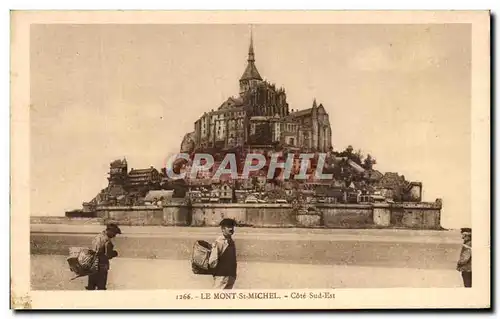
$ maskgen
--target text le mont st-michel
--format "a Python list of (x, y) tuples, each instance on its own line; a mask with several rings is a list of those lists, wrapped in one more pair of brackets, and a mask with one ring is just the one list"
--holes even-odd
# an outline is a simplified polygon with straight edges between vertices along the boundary
[(176, 299), (185, 300), (197, 299), (202, 300), (249, 300), (254, 299), (259, 300), (285, 299), (300, 300), (323, 299), (335, 299), (335, 294), (330, 291), (322, 291), (320, 292), (287, 292), (283, 293), (269, 292), (203, 292), (198, 295), (189, 293), (176, 296)]

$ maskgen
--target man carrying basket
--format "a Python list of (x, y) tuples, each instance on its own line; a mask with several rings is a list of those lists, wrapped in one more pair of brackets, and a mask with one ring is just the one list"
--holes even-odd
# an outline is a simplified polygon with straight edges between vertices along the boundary
[(232, 289), (236, 279), (237, 271), (236, 248), (232, 236), (234, 233), (234, 229), (236, 222), (232, 219), (225, 218), (220, 223), (222, 235), (218, 237), (212, 245), (212, 247), (209, 259), (209, 266), (214, 279), (214, 289)]
[(97, 235), (94, 239), (92, 245), (98, 260), (98, 268), (97, 272), (93, 273), (88, 276), (88, 284), (85, 290), (106, 290), (107, 280), (110, 263), (109, 260), (117, 256), (119, 254), (114, 250), (114, 246), (111, 241), (117, 234), (121, 234), (121, 229), (115, 224), (108, 224), (105, 230)]

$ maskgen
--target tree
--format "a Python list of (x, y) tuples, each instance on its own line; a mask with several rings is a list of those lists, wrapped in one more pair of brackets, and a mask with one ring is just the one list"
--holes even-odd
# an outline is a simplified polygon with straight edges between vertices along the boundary
[(354, 149), (353, 148), (350, 144), (346, 149), (345, 152), (349, 155), (351, 155), (352, 154)]
[(364, 163), (363, 167), (368, 170), (372, 170), (374, 164), (375, 166), (376, 162), (375, 158), (371, 158), (373, 157), (369, 154), (368, 154), (364, 161)]
[(354, 150), (352, 146), (350, 144), (346, 149), (341, 152), (336, 152), (332, 153), (336, 156), (341, 157), (346, 157), (350, 159), (351, 158), (353, 154), (353, 150)]
[(362, 165), (363, 155), (361, 150), (359, 150), (357, 151), (348, 158), (350, 159), (356, 163), (360, 165)]

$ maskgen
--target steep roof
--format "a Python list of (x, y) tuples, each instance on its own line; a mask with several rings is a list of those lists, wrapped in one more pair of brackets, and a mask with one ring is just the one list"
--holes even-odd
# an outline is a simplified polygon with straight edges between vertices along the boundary
[(253, 61), (249, 61), (245, 70), (240, 80), (251, 80), (253, 79), (258, 80), (262, 80), (262, 78), (259, 73)]
[(313, 104), (314, 105), (310, 108), (294, 112), (292, 112), (288, 115), (295, 117), (310, 116), (312, 113), (315, 108), (318, 112), (319, 112), (327, 114), (326, 110), (325, 110), (323, 105), (321, 103), (318, 107), (316, 100), (317, 99), (314, 99)]
[(365, 169), (355, 162), (349, 159), (348, 162), (349, 165), (357, 171), (357, 172), (362, 173), (366, 170)]
[(365, 178), (370, 179), (376, 181), (380, 180), (383, 176), (384, 175), (380, 172), (376, 170), (367, 170), (363, 173), (365, 174)]
[(253, 45), (253, 37), (251, 34), (250, 44), (248, 54), (248, 63), (246, 68), (240, 80), (240, 81), (245, 80), (251, 80), (253, 79), (258, 80), (262, 80), (262, 79), (255, 65), (255, 59)]
[(222, 103), (218, 110), (222, 110), (232, 108), (238, 107), (243, 105), (244, 104), (242, 98), (238, 98), (230, 97), (223, 103)]
[(302, 110), (291, 113), (288, 115), (295, 117), (300, 117), (304, 116), (309, 115), (312, 113), (312, 108), (307, 109), (303, 110)]

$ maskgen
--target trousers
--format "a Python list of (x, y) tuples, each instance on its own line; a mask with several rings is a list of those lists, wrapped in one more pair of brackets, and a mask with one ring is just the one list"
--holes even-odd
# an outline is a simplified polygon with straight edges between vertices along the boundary
[(108, 273), (108, 270), (99, 270), (99, 271), (95, 273), (88, 276), (88, 286), (87, 284), (86, 290), (106, 290)]
[(237, 277), (229, 276), (214, 276), (214, 289), (232, 289), (234, 285), (236, 278)]
[(470, 271), (464, 271), (462, 272), (461, 272), (463, 280), (464, 286), (465, 287), (471, 287), (472, 285), (472, 272)]

